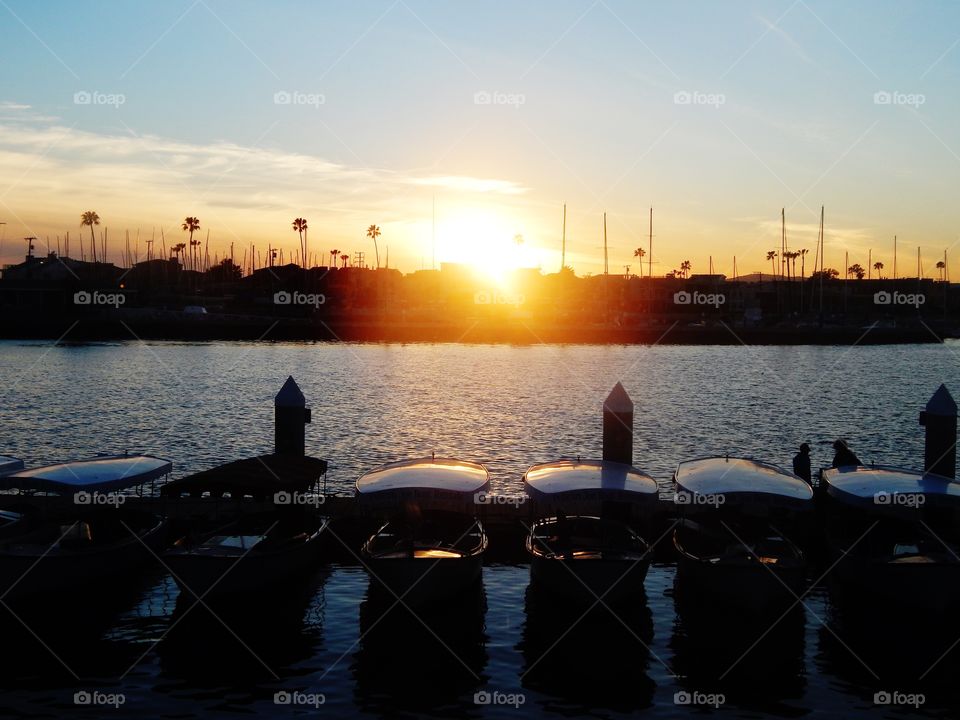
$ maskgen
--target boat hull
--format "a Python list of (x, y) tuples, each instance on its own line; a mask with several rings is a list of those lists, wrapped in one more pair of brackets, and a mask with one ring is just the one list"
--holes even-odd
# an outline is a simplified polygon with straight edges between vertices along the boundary
[(644, 583), (650, 562), (645, 559), (565, 559), (533, 555), (531, 559), (531, 586), (538, 592), (554, 594), (572, 602), (592, 604), (598, 601), (605, 603), (621, 602), (644, 594)]
[(371, 584), (390, 594), (399, 597), (402, 603), (412, 607), (428, 605), (458, 595), (480, 582), (482, 574), (482, 556), (478, 554), (460, 558), (363, 558), (371, 577)]
[(801, 565), (775, 568), (758, 562), (746, 563), (713, 563), (681, 553), (678, 565), (678, 577), (685, 594), (734, 607), (761, 610), (779, 606), (788, 607), (805, 593), (805, 568)]
[(941, 612), (954, 608), (960, 603), (960, 562), (894, 562), (853, 557), (848, 557), (840, 562), (829, 575), (829, 586), (835, 599), (839, 601), (868, 599), (872, 605), (881, 604), (890, 608), (910, 607), (914, 609)]
[[(72, 551), (49, 551), (48, 547), (36, 553), (0, 550), (0, 594), (4, 599), (13, 601), (44, 596), (54, 596), (59, 593), (91, 588), (135, 579), (140, 572), (156, 563), (153, 553), (158, 552), (165, 542), (167, 525), (165, 519), (155, 518), (156, 522), (128, 539), (106, 547)], [(17, 538), (10, 538), (8, 547), (15, 547)]]
[(322, 552), (322, 533), (325, 525), (301, 544), (282, 550), (259, 553), (253, 550), (242, 555), (195, 554), (188, 551), (177, 551), (165, 554), (164, 560), (181, 591), (188, 597), (212, 598), (228, 595), (240, 595), (263, 593), (305, 577), (316, 569)]

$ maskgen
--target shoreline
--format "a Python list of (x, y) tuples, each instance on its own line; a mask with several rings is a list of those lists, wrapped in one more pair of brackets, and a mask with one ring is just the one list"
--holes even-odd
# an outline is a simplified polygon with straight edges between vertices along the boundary
[(903, 327), (883, 327), (877, 324), (813, 327), (743, 327), (720, 322), (696, 325), (681, 321), (664, 321), (658, 325), (623, 327), (604, 325), (582, 326), (544, 326), (522, 323), (467, 322), (456, 324), (315, 321), (290, 318), (208, 315), (158, 319), (93, 317), (71, 317), (57, 320), (30, 318), (7, 319), (0, 324), (0, 340), (104, 341), (137, 340), (240, 341), (331, 341), (385, 343), (439, 343), (535, 345), (742, 345), (753, 346), (938, 344), (957, 336), (956, 332), (924, 323)]

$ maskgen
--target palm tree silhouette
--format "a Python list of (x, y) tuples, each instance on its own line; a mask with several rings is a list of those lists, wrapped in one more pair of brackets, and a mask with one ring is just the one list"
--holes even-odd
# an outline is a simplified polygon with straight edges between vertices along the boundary
[(854, 275), (859, 281), (865, 278), (866, 272), (863, 267), (858, 264), (854, 264), (849, 267), (847, 271), (847, 275)]
[(802, 249), (798, 251), (801, 258), (801, 279), (805, 278), (805, 257), (809, 251), (808, 249)]
[(195, 269), (194, 252), (194, 246), (199, 245), (199, 241), (193, 241), (193, 233), (200, 228), (200, 222), (198, 218), (194, 217), (186, 217), (182, 225), (182, 230), (189, 233), (189, 244), (191, 251), (191, 269)]
[(341, 253), (340, 255), (340, 259), (342, 263), (342, 268), (346, 269), (345, 268), (349, 259), (349, 257), (348, 253)]
[(296, 218), (292, 224), (293, 230), (298, 232), (300, 240), (301, 258), (302, 266), (306, 269), (306, 246), (304, 243), (304, 234), (308, 227), (306, 218)]
[(81, 226), (89, 226), (91, 233), (92, 257), (92, 261), (96, 263), (96, 243), (93, 226), (100, 224), (100, 218), (97, 212), (93, 211), (86, 211), (81, 214)]
[(689, 272), (691, 269), (691, 262), (688, 260), (683, 260), (680, 267), (682, 275), (685, 279), (687, 277)]
[(945, 280), (945, 273), (946, 265), (944, 261), (938, 261), (936, 264), (936, 268), (938, 269), (941, 281)]
[(639, 247), (634, 250), (633, 257), (639, 258), (641, 270), (640, 271), (641, 278), (643, 274), (642, 269), (643, 265), (642, 262), (642, 258), (646, 255), (646, 251), (642, 248)]
[(772, 273), (775, 278), (776, 275), (776, 267), (775, 260), (777, 256), (777, 252), (772, 250), (767, 252), (766, 259), (771, 261), (772, 268), (773, 272)]
[(374, 224), (371, 224), (367, 230), (367, 236), (373, 240), (375, 246), (376, 264), (377, 269), (379, 269), (379, 255), (377, 243), (377, 239), (381, 234), (380, 228)]
[(880, 272), (884, 267), (884, 263), (880, 261), (876, 261), (878, 262), (874, 262), (873, 267), (878, 273), (878, 279), (882, 279), (882, 275), (881, 277)]
[(331, 267), (336, 267), (337, 258), (339, 254), (338, 248), (330, 250), (331, 262)]
[(171, 248), (172, 252), (177, 256), (179, 262), (180, 255), (185, 251), (186, 247), (186, 243), (178, 243)]

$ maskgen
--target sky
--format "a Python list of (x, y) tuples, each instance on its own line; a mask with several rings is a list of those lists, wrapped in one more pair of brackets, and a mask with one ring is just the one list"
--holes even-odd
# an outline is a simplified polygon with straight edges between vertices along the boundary
[[(662, 275), (689, 259), (694, 273), (708, 271), (711, 256), (717, 273), (770, 271), (766, 251), (780, 248), (780, 210), (784, 207), (789, 248), (815, 249), (821, 205), (825, 206), (826, 266), (881, 261), (891, 273), (894, 235), (898, 235), (900, 274), (914, 274), (916, 248), (921, 246), (925, 276), (960, 239), (960, 81), (960, 5), (949, 2), (630, 2), (582, 0), (455, 2), (444, 0), (321, 1), (167, 0), (163, 2), (0, 0), (0, 223), (0, 263), (19, 262), (30, 234), (42, 252), (70, 233), (72, 255), (78, 255), (79, 213), (97, 210), (117, 263), (126, 231), (143, 259), (151, 235), (157, 249), (185, 240), (179, 226), (186, 215), (198, 216), (212, 255), (271, 245), (291, 252), (300, 245), (290, 221), (308, 218), (308, 251), (326, 257), (330, 250), (365, 252), (368, 265), (388, 262), (406, 273), (443, 262), (468, 262), (494, 274), (513, 267), (560, 268), (563, 206), (567, 205), (567, 263), (579, 274), (603, 272), (603, 212), (607, 213), (609, 272), (639, 271), (634, 248), (648, 248), (649, 208), (654, 207), (652, 273)], [(376, 251), (365, 230), (374, 222), (382, 231)]]

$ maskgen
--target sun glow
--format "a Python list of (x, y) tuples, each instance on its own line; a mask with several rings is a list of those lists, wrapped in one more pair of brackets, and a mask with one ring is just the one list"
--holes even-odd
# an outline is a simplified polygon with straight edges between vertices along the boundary
[(477, 209), (457, 211), (437, 221), (436, 238), (438, 259), (443, 262), (459, 263), (468, 266), (499, 287), (505, 287), (514, 271), (520, 268), (535, 266), (534, 256), (535, 252), (518, 224), (496, 213)]

